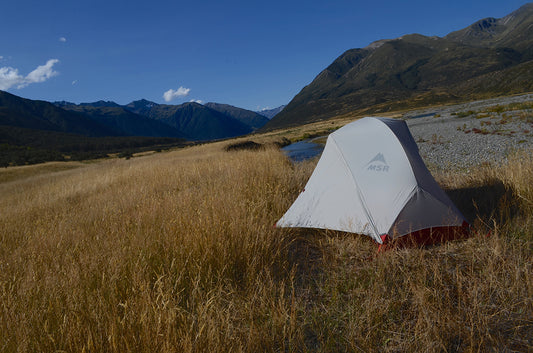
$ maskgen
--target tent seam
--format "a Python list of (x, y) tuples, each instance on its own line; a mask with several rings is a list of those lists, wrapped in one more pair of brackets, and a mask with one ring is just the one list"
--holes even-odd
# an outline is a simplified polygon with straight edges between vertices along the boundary
[[(389, 130), (396, 139), (396, 140), (401, 147), (407, 160), (411, 173), (416, 183), (403, 203), (398, 213), (391, 224), (391, 226), (388, 231), (390, 237), (392, 231), (401, 212), (412, 198), (418, 189), (422, 190), (419, 185), (419, 180), (411, 162), (410, 154), (409, 154), (407, 149), (399, 135), (397, 134), (395, 129), (391, 128), (387, 123), (380, 118), (375, 119), (384, 125), (387, 130)], [(419, 148), (415, 141), (415, 147), (417, 148), (417, 153), (419, 153)], [(412, 134), (408, 130), (409, 135), (410, 135), (412, 140), (414, 141)]]
[(372, 237), (380, 244), (382, 244), (382, 240), (379, 237), (379, 232), (371, 215), (369, 211), (364, 198), (351, 170), (348, 166), (348, 164), (342, 152), (338, 147), (337, 142), (334, 135), (332, 133), (330, 136), (334, 144), (336, 150), (339, 154), (345, 168), (348, 172), (350, 179), (354, 185), (357, 193), (361, 202), (364, 211), (368, 221), (373, 229), (375, 234), (376, 235)]

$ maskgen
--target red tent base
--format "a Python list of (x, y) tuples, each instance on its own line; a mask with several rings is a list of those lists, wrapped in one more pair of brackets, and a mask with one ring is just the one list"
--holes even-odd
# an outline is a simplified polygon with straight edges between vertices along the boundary
[(432, 245), (446, 242), (447, 241), (467, 238), (470, 234), (470, 228), (468, 223), (463, 222), (462, 226), (454, 226), (436, 227), (424, 229), (396, 238), (392, 238), (386, 234), (381, 237), (383, 241), (378, 250), (378, 251), (383, 250), (384, 247), (396, 247), (400, 248), (411, 247), (418, 247)]

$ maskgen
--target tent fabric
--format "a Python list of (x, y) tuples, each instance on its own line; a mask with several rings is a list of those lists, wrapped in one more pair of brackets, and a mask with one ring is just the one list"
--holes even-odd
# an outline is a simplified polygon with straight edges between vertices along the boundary
[(323, 153), (304, 190), (280, 220), (275, 225), (279, 227), (303, 227), (338, 230), (368, 235), (381, 245), (383, 234), (394, 239), (420, 230), (441, 227), (461, 227), (465, 221), (464, 217), (430, 174), (419, 154), (418, 148), (405, 122), (401, 120), (385, 118), (366, 117), (351, 123), (329, 135)]

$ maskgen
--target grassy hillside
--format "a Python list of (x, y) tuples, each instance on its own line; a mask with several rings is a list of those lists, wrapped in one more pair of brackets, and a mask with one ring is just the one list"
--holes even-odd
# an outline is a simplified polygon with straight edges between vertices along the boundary
[(317, 76), (294, 97), (287, 107), (263, 127), (263, 131), (285, 128), (328, 119), (339, 115), (360, 113), (364, 110), (376, 112), (391, 111), (403, 107), (418, 107), (443, 103), (451, 103), (532, 91), (531, 68), (533, 64), (533, 4), (527, 4), (511, 14), (500, 19), (489, 18), (479, 21), (464, 29), (452, 33), (444, 37), (430, 37), (412, 33), (392, 40), (379, 40), (364, 48), (347, 50)]
[(0, 171), (0, 346), (2, 351), (181, 352), (308, 352), (529, 351), (533, 346), (533, 188), (533, 159), (530, 151), (510, 159), (504, 167), (480, 168), (468, 174), (451, 173), (436, 176), (463, 212), (476, 219), (473, 238), (424, 249), (393, 250), (376, 256), (376, 245), (365, 236), (336, 232), (272, 228), (275, 221), (283, 214), (303, 187), (317, 161), (293, 165), (275, 148), (224, 153), (225, 142), (126, 160), (107, 160), (100, 163), (17, 167)]

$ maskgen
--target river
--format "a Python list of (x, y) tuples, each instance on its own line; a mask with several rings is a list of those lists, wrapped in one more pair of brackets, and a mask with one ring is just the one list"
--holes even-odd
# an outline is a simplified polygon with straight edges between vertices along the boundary
[(282, 148), (282, 151), (294, 162), (300, 162), (312, 158), (321, 154), (324, 148), (325, 144), (314, 142), (320, 139), (324, 140), (324, 137), (316, 137), (318, 138), (309, 139), (296, 142)]

